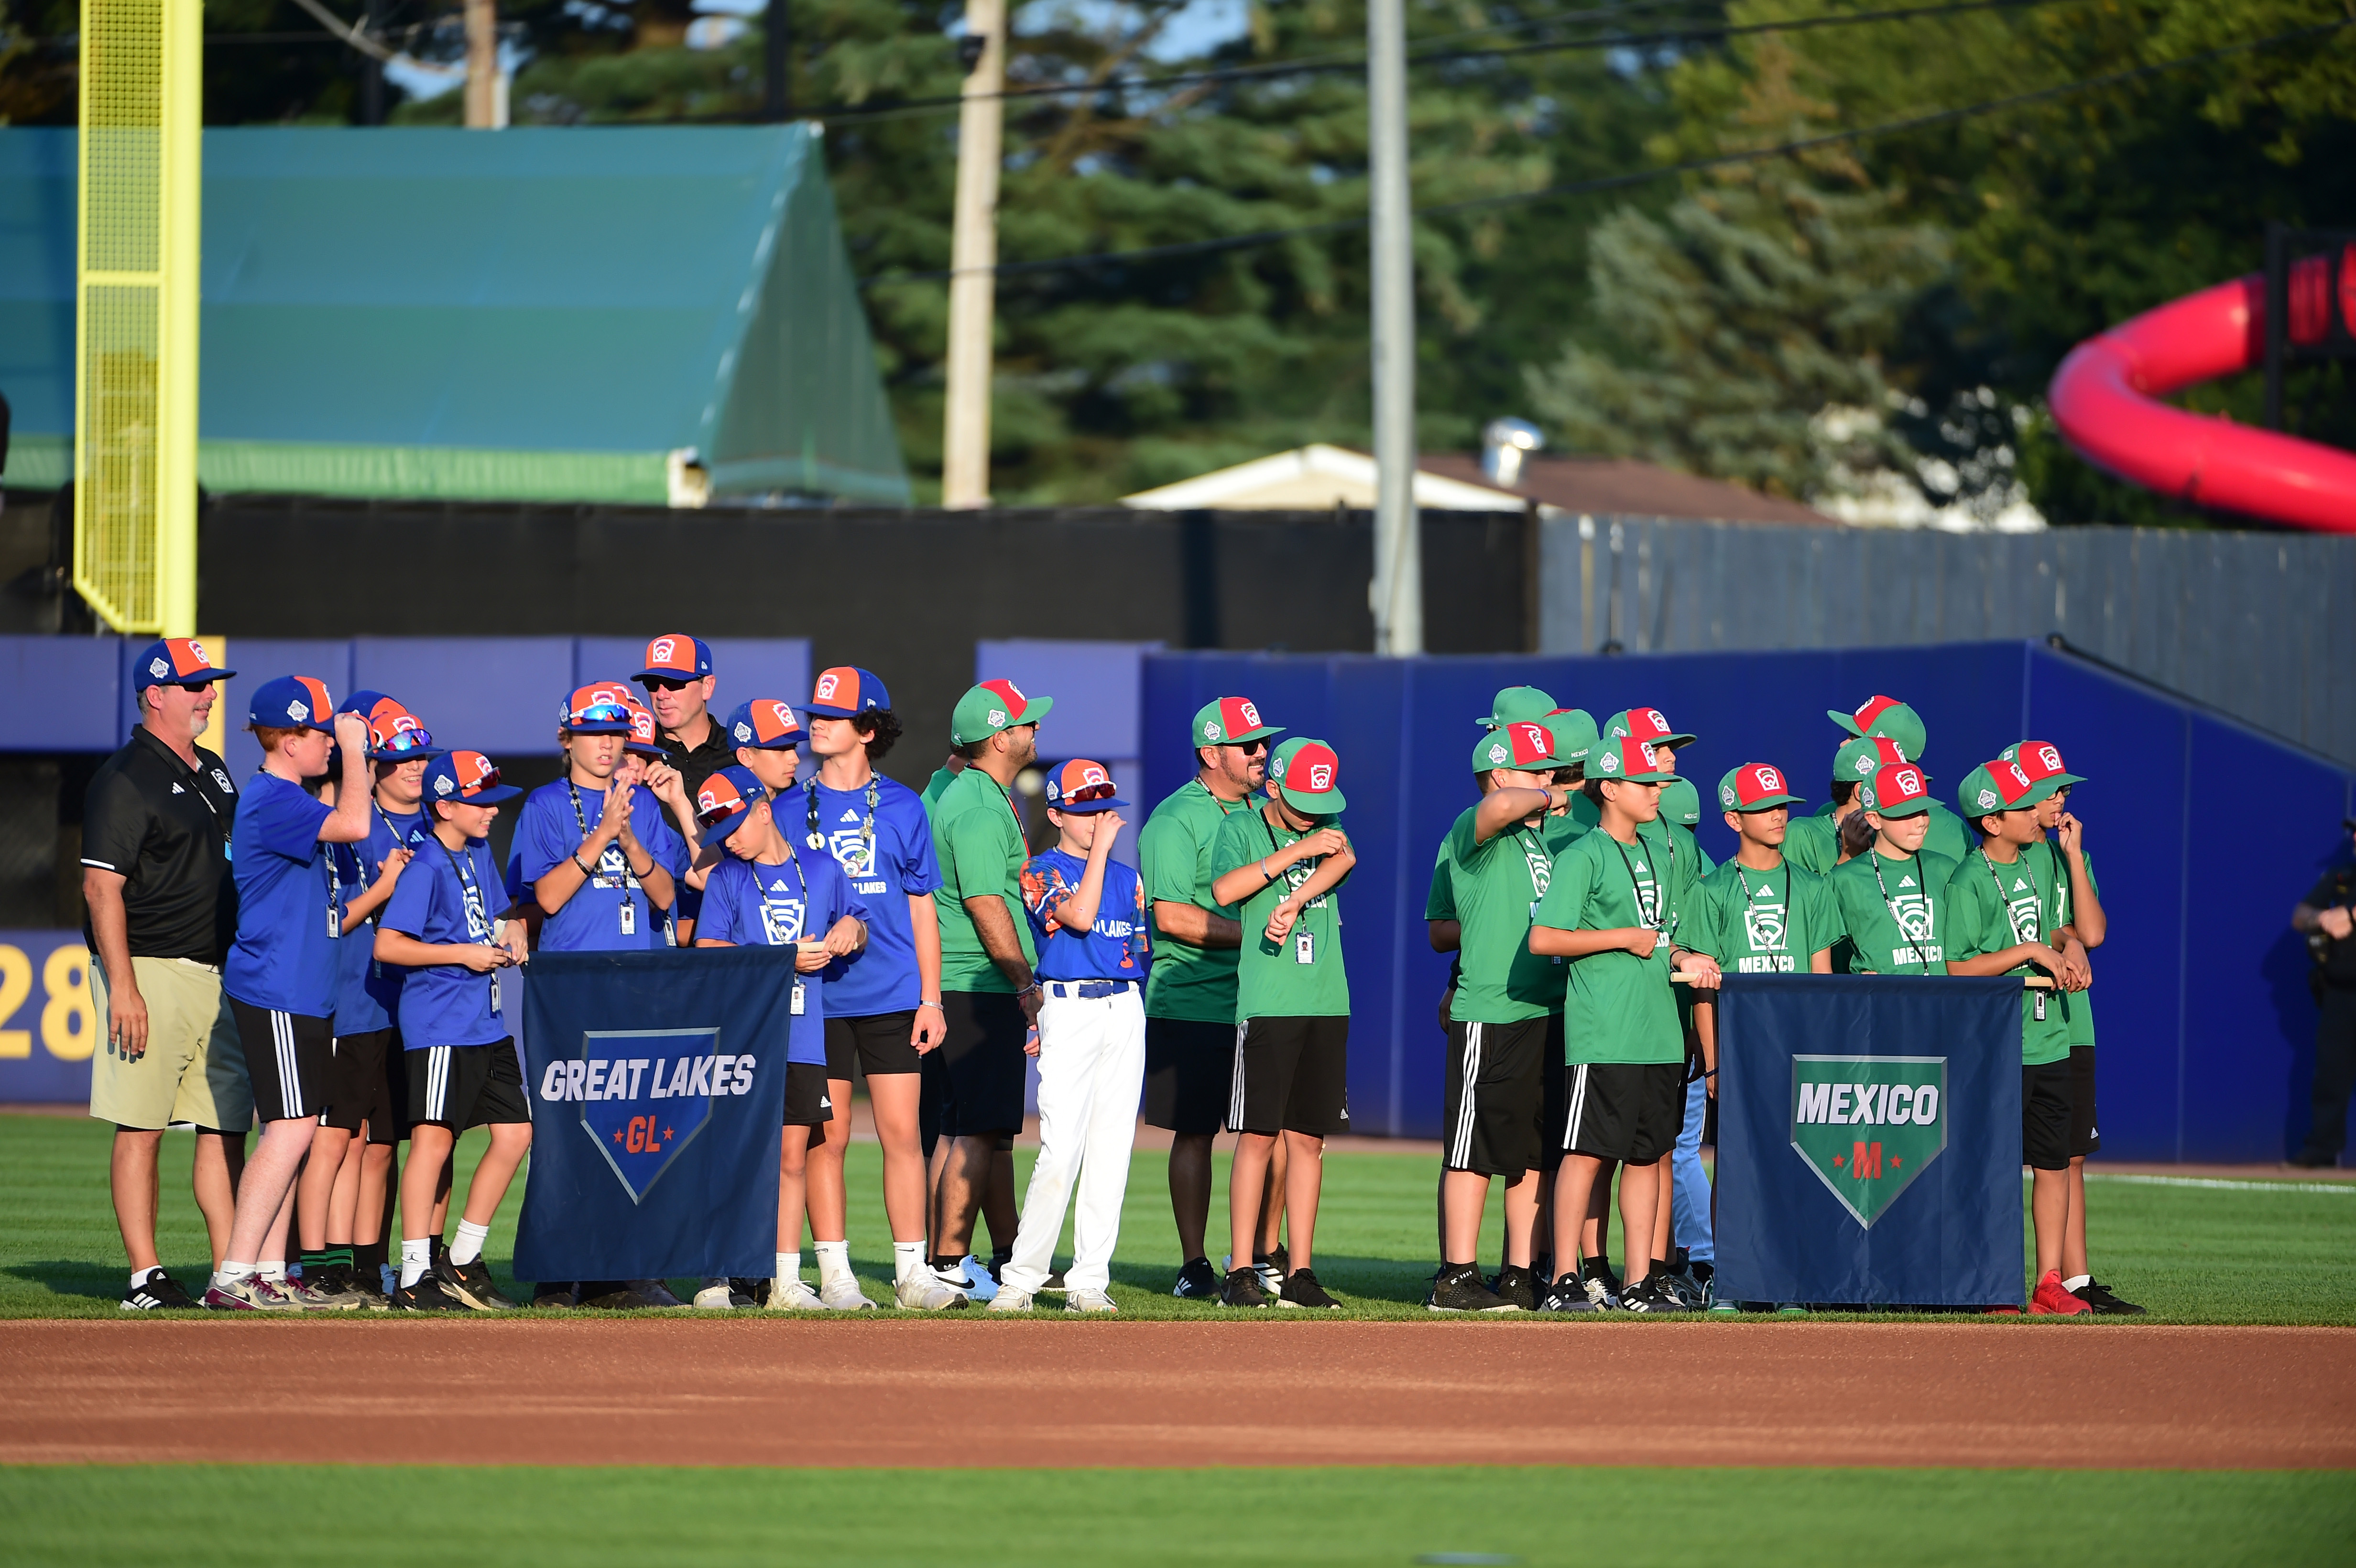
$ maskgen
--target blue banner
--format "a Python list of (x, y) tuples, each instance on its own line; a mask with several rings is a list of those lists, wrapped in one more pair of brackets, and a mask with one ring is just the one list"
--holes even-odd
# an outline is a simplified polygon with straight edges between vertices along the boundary
[(774, 1271), (778, 1168), (793, 965), (792, 948), (749, 947), (535, 954), (525, 972), (522, 1046), (526, 1084), (535, 1110), (534, 1137), (514, 1260), (515, 1277), (529, 1280), (767, 1276)]
[(1716, 1179), (1718, 1296), (1739, 1301), (1969, 1307), (2023, 1304), (2020, 1106), (2020, 980), (2011, 978), (1728, 974), (1719, 1012), (1719, 1114)]

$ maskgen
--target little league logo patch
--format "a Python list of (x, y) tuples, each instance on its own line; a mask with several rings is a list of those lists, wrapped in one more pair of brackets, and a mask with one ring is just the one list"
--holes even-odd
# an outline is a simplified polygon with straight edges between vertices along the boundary
[(1312, 792), (1324, 792), (1332, 786), (1334, 771), (1330, 764), (1317, 763), (1309, 766), (1307, 789)]
[(1488, 749), (1487, 753), (1488, 759), (1494, 763), (1501, 766), (1506, 763), (1509, 759), (1507, 751), (1501, 745), (1494, 743)]
[[(1248, 699), (1238, 702), (1238, 710), (1248, 728), (1261, 728), (1261, 720), (1255, 704)], [(2058, 772), (2059, 766), (2058, 758), (2053, 765)]]
[(1992, 811), (1999, 805), (1999, 797), (1994, 791), (1984, 789), (1977, 792), (1976, 798), (1977, 804), (1985, 809)]
[(738, 723), (734, 728), (734, 737), (741, 742), (750, 742), (754, 737), (754, 732), (750, 725), (744, 723)]
[(673, 638), (664, 637), (656, 640), (648, 648), (649, 663), (656, 666), (668, 665), (674, 656), (677, 647)]
[(584, 1031), (580, 1056), (549, 1062), (538, 1089), (543, 1102), (579, 1104), (579, 1127), (596, 1146), (635, 1205), (640, 1201), (711, 1120), (715, 1097), (751, 1093), (755, 1057), (718, 1053), (719, 1029), (702, 1028), (648, 1031)]
[(161, 657), (150, 661), (149, 673), (157, 677), (162, 677), (170, 674), (170, 666)]
[(1946, 1057), (1795, 1055), (1792, 1060), (1791, 1147), (1860, 1224), (1869, 1230), (1903, 1191), (1946, 1148)]
[(1002, 709), (992, 708), (988, 714), (988, 722), (994, 728), (1002, 728), (1007, 722), (1006, 714)]
[(1735, 808), (1738, 803), (1737, 791), (1730, 785), (1722, 785), (1719, 793), (1723, 806), (1730, 810)]
[(1220, 732), (1218, 725), (1214, 721), (1206, 721), (1203, 728), (1205, 738), (1211, 741), (1215, 741), (1218, 739)]
[(1744, 914), (1747, 941), (1751, 949), (1762, 952), (1781, 952), (1784, 945), (1786, 926), (1784, 908), (1779, 904), (1746, 905)]
[(814, 701), (832, 702), (839, 688), (840, 677), (830, 671), (819, 677), (814, 695)]

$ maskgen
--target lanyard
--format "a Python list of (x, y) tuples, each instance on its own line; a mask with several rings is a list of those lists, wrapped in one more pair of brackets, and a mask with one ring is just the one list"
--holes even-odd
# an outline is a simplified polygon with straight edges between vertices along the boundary
[(467, 855), (462, 856), (452, 850), (437, 833), (434, 837), (444, 850), (461, 881), (469, 936), (489, 945), (492, 942), (491, 925), (483, 894), (470, 867), (471, 845)]
[[(1288, 891), (1298, 891), (1313, 872), (1316, 865), (1323, 860), (1323, 856), (1311, 856), (1286, 868), (1282, 874), (1287, 883)], [(1278, 842), (1273, 827), (1263, 810), (1258, 815), (1270, 846), (1270, 854), (1288, 847)], [(1297, 843), (1302, 836), (1297, 835), (1289, 842)]]
[[(1744, 869), (1737, 861), (1736, 866), (1738, 880), (1743, 890), (1747, 912), (1755, 904), (1755, 898)], [(1790, 866), (1787, 859), (1782, 866), (1785, 872), (1783, 904), (1788, 927), (1792, 904)], [(1766, 890), (1772, 892), (1774, 886), (1771, 880), (1762, 883)], [(1746, 941), (1748, 937), (1748, 923), (1746, 920)]]
[[(1907, 935), (1909, 946), (1914, 951), (1916, 964), (1920, 965), (1925, 974), (1929, 972), (1928, 962), (1918, 941), (1906, 932), (1904, 923), (1900, 917), (1883, 880), (1877, 849), (1869, 847), (1868, 853), (1879, 890), (1892, 920), (1901, 935)], [(1919, 859), (1909, 858), (1912, 863), (1919, 867)]]
[[(801, 901), (805, 913), (805, 929), (799, 935), (807, 935), (809, 901), (806, 873), (799, 865), (798, 857), (788, 848), (786, 863), (793, 868), (797, 884), (793, 891), (794, 895)], [(756, 889), (761, 896), (761, 901), (765, 908), (770, 906), (769, 895), (772, 890), (761, 878), (761, 864), (752, 861)], [(786, 891), (781, 887), (776, 891), (781, 893)]]
[(1659, 880), (1655, 878), (1655, 910), (1648, 914), (1645, 909), (1641, 884), (1625, 846), (1607, 833), (1605, 837), (1611, 839), (1622, 859), (1631, 884), (1641, 928), (1657, 932), (1665, 930), (1658, 909), (1661, 891)]
[[(2000, 875), (1995, 869), (1995, 864), (1983, 847), (1975, 851), (1988, 869), (1999, 898), (1999, 906), (2007, 911), (2008, 923), (2010, 919), (2010, 901)], [(2042, 942), (2044, 938), (2043, 922), (2044, 907), (2041, 895), (2035, 890), (2032, 874), (2031, 884), (2032, 900), (2037, 906), (2038, 929), (2029, 940)], [(2022, 870), (2027, 870), (2024, 859), (2014, 862)], [(2015, 934), (2019, 935), (2016, 924)]]
[(2064, 869), (2058, 848), (2051, 839), (2042, 841), (2047, 849), (2055, 898), (2056, 927), (2071, 923), (2072, 917), (2070, 902), (2071, 881)]
[[(634, 891), (639, 890), (641, 885), (617, 839), (609, 845), (600, 862), (601, 869), (610, 877), (613, 873), (613, 864), (617, 859), (625, 888)], [(577, 786), (568, 778), (566, 784), (584, 843), (591, 833)]]
[(1553, 858), (1545, 848), (1542, 840), (1530, 829), (1525, 826), (1515, 828), (1515, 839), (1522, 848), (1530, 871), (1535, 895), (1543, 899), (1549, 886)]
[[(864, 854), (863, 866), (872, 872), (876, 864), (874, 854), (874, 824), (880, 795), (880, 777), (872, 771), (864, 791), (865, 816), (861, 830), (861, 841)], [(819, 816), (819, 781), (814, 776), (805, 784), (807, 813), (807, 844), (813, 849), (826, 848), (826, 837), (820, 827)]]

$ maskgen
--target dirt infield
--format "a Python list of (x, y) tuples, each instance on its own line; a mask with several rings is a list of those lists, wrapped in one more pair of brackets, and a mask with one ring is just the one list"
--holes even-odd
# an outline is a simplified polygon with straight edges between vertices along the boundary
[(2053, 1325), (1462, 1324), (637, 1321), (16, 1323), (0, 1327), (0, 1463), (158, 1461), (753, 1464), (791, 1466), (1151, 1466), (1466, 1463), (2195, 1467), (2356, 1467), (2356, 1329)]

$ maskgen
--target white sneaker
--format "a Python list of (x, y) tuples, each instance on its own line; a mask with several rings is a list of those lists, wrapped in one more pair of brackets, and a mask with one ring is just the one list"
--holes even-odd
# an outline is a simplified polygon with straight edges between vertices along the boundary
[(966, 1293), (945, 1283), (928, 1267), (920, 1267), (895, 1286), (895, 1305), (902, 1309), (933, 1311), (963, 1309), (970, 1306)]
[(973, 1300), (985, 1303), (991, 1301), (1000, 1289), (999, 1282), (991, 1275), (985, 1262), (969, 1253), (962, 1261), (963, 1287)]
[(1067, 1313), (1098, 1314), (1109, 1315), (1118, 1313), (1117, 1306), (1105, 1292), (1089, 1289), (1078, 1289), (1068, 1292), (1065, 1308)]
[(994, 1294), (990, 1305), (990, 1310), (994, 1313), (1026, 1313), (1033, 1310), (1033, 1297), (1032, 1294), (1013, 1287), (1001, 1286)]
[(864, 1295), (854, 1276), (845, 1274), (830, 1281), (823, 1281), (818, 1292), (819, 1303), (826, 1309), (837, 1311), (862, 1311), (874, 1310), (877, 1305)]
[(701, 1309), (728, 1310), (734, 1307), (733, 1293), (727, 1279), (723, 1279), (706, 1284), (697, 1290), (692, 1299), (692, 1306)]
[(824, 1310), (826, 1304), (803, 1280), (797, 1276), (773, 1280), (766, 1306), (767, 1310), (805, 1311)]

